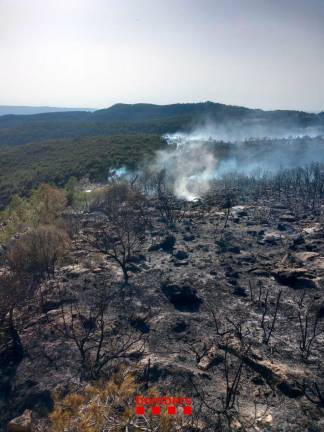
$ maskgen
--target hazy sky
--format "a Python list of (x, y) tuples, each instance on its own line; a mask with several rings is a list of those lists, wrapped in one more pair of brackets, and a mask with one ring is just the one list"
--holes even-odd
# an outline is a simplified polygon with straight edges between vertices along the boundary
[(265, 108), (285, 108), (324, 111), (324, 0), (0, 0), (0, 104), (104, 107), (117, 102), (147, 102), (165, 104), (169, 103), (212, 100), (218, 102)]

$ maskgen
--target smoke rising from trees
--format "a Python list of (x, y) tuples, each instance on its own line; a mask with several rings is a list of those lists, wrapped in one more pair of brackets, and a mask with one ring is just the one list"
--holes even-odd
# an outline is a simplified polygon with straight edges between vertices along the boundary
[(198, 198), (208, 190), (213, 179), (222, 177), (234, 172), (246, 175), (259, 175), (265, 172), (276, 172), (281, 169), (301, 167), (316, 162), (324, 163), (324, 130), (312, 128), (297, 128), (293, 130), (287, 130), (282, 127), (274, 128), (265, 127), (261, 125), (253, 126), (241, 122), (219, 126), (209, 123), (196, 128), (188, 133), (178, 133), (164, 136), (169, 147), (157, 153), (154, 169), (165, 169), (168, 181), (177, 197), (191, 201)]

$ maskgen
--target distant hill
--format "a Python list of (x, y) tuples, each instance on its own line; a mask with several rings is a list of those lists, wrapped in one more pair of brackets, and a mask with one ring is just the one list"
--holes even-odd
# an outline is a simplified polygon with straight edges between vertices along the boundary
[[(13, 194), (27, 194), (32, 188), (45, 181), (63, 185), (70, 176), (80, 177), (88, 175), (91, 179), (101, 181), (107, 177), (108, 169), (122, 167), (135, 168), (154, 156), (157, 150), (165, 147), (167, 143), (161, 136), (167, 133), (190, 131), (194, 127), (208, 125), (202, 129), (209, 138), (209, 127), (214, 128), (226, 139), (236, 139), (253, 136), (285, 137), (303, 135), (324, 135), (324, 112), (317, 114), (295, 111), (266, 111), (209, 102), (165, 105), (141, 104), (116, 104), (109, 108), (95, 111), (74, 111), (50, 112), (26, 115), (0, 115), (0, 210), (8, 203)], [(315, 146), (323, 146), (324, 138), (304, 138), (303, 143), (311, 142)], [(262, 145), (269, 146), (272, 141), (259, 139)], [(278, 145), (286, 146), (289, 140), (282, 139)], [(218, 141), (222, 139), (217, 136)]]
[(10, 115), (0, 116), (0, 146), (17, 145), (33, 142), (39, 142), (44, 140), (89, 137), (106, 135), (142, 133), (157, 134), (162, 134), (188, 130), (207, 121), (211, 124), (231, 129), (236, 128), (240, 130), (259, 130), (259, 134), (267, 135), (275, 130), (278, 134), (288, 132), (314, 135), (317, 131), (324, 135), (324, 118), (323, 113), (318, 114), (287, 110), (269, 111), (233, 106), (210, 102), (165, 105), (141, 104), (116, 104), (109, 108), (92, 112), (80, 111), (55, 112), (30, 115)]
[(0, 116), (7, 115), (31, 115), (43, 113), (63, 112), (78, 111), (93, 111), (93, 109), (87, 108), (72, 108), (56, 107), (38, 106), (40, 107), (24, 106), (12, 106), (0, 105)]

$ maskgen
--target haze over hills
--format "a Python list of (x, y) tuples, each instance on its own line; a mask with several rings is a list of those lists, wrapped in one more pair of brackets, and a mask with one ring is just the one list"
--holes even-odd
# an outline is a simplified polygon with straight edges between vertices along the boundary
[(107, 109), (103, 109), (92, 112), (80, 111), (56, 112), (28, 115), (0, 116), (0, 146), (25, 144), (31, 142), (62, 138), (78, 138), (88, 136), (94, 136), (111, 135), (125, 133), (144, 133), (163, 134), (189, 130), (200, 125), (207, 124), (222, 128), (224, 138), (234, 129), (240, 129), (245, 136), (282, 136), (288, 133), (295, 135), (304, 134), (316, 135), (324, 133), (324, 113), (317, 114), (290, 110), (264, 111), (260, 109), (253, 109), (210, 102), (202, 103), (189, 103), (166, 105), (140, 104), (116, 104)]
[[(182, 137), (185, 144), (193, 140), (205, 143), (210, 141), (213, 155), (221, 150), (227, 154), (237, 147), (222, 144), (237, 142), (246, 142), (245, 152), (239, 152), (239, 160), (232, 159), (231, 163), (251, 167), (262, 165), (267, 168), (279, 165), (286, 161), (287, 166), (295, 165), (324, 160), (324, 112), (318, 114), (289, 110), (267, 111), (210, 102), (165, 105), (141, 104), (117, 104), (110, 107), (92, 112), (82, 111), (48, 112), (29, 115), (10, 115), (0, 116), (0, 208), (6, 205), (14, 194), (28, 194), (31, 189), (43, 182), (52, 182), (61, 186), (72, 176), (79, 178), (86, 176), (95, 181), (105, 181), (110, 169), (122, 167), (133, 169), (148, 163), (156, 157), (157, 152), (169, 148), (167, 136), (172, 137), (173, 143), (177, 145), (177, 137)], [(180, 152), (170, 162), (185, 163), (186, 169), (192, 166), (192, 156), (189, 150), (189, 156)], [(211, 155), (208, 148), (202, 169), (209, 165)], [(202, 152), (206, 150), (204, 145), (202, 149), (194, 147), (193, 150), (202, 158)], [(251, 138), (258, 141), (255, 145), (249, 144)], [(226, 171), (230, 168), (224, 163), (221, 168)], [(267, 155), (263, 152), (268, 149)]]
[(7, 115), (31, 115), (43, 113), (56, 112), (60, 112), (81, 111), (93, 111), (93, 109), (87, 108), (70, 108), (62, 107), (40, 106), (22, 106), (0, 105), (0, 116)]

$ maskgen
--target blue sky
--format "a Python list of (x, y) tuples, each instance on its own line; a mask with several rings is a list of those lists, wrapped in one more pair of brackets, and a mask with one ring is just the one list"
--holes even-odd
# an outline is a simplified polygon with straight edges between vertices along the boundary
[(269, 109), (301, 109), (311, 111), (324, 111), (324, 0), (72, 0), (0, 0), (0, 104), (105, 107), (117, 102), (134, 103), (138, 102), (169, 103), (211, 100), (224, 103)]

